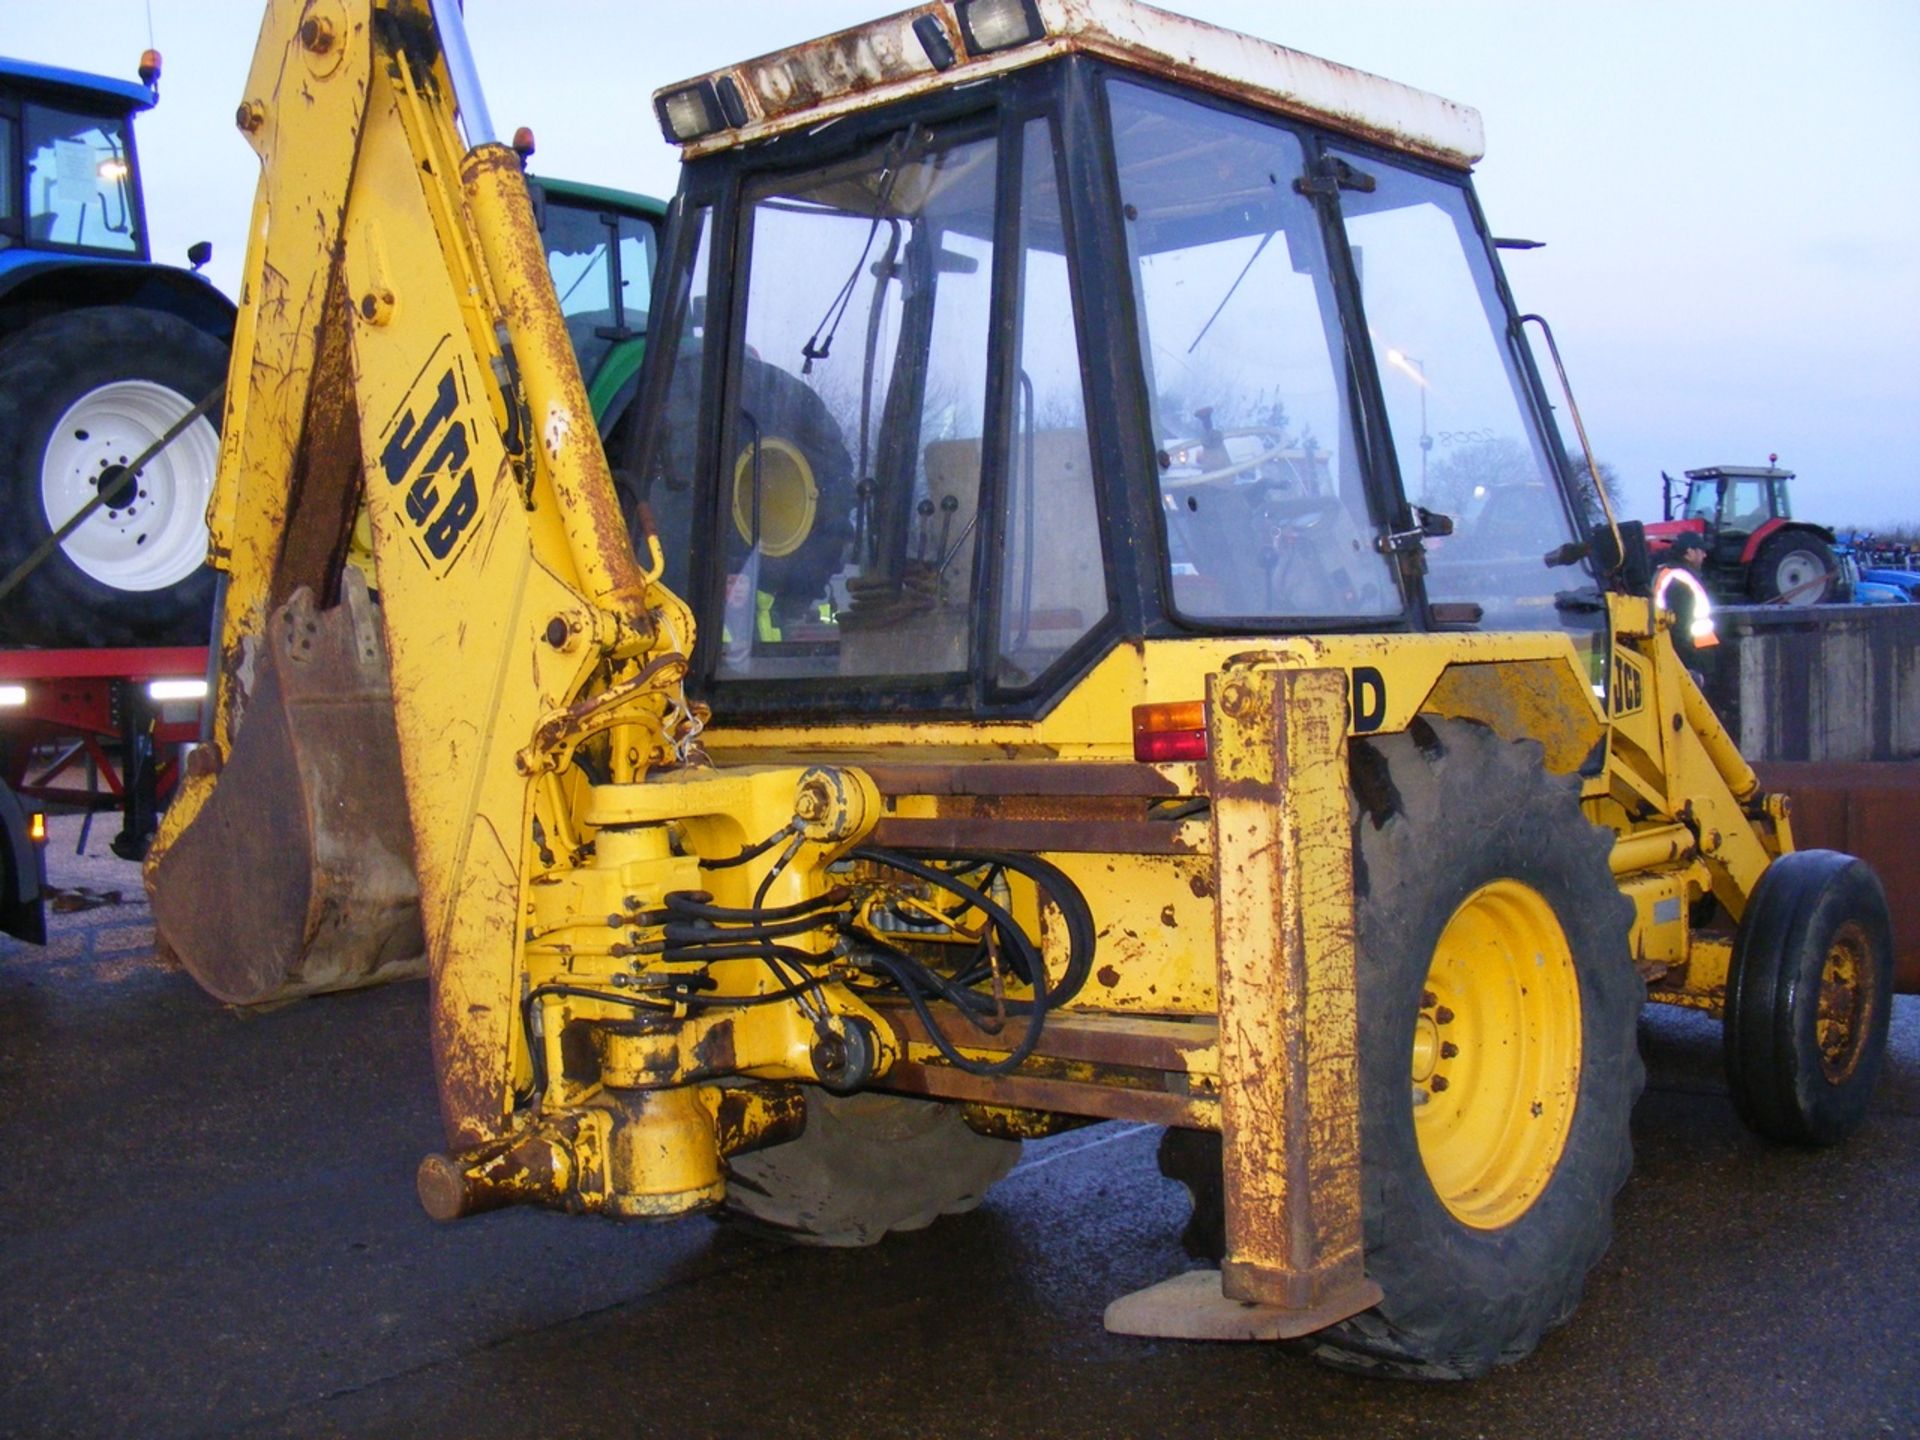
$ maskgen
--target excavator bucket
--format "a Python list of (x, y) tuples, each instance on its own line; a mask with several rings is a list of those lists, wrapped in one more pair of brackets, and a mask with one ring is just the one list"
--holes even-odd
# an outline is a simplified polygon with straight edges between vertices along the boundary
[(265, 634), (253, 648), (244, 709), (231, 752), (201, 813), (159, 858), (148, 876), (159, 940), (202, 986), (224, 1002), (250, 1006), (424, 974), (426, 966), (410, 830), (379, 614), (358, 571), (348, 566), (339, 604), (323, 611), (304, 587), (271, 615)]

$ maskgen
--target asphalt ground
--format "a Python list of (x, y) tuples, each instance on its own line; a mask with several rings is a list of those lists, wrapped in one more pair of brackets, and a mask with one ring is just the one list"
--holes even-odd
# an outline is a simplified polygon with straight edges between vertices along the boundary
[(1156, 1174), (1154, 1128), (1110, 1123), (1036, 1143), (980, 1210), (858, 1252), (793, 1250), (701, 1217), (646, 1228), (520, 1209), (437, 1227), (413, 1198), (413, 1167), (440, 1140), (424, 1028), (424, 987), (416, 982), (241, 1016), (158, 964), (135, 868), (103, 855), (112, 824), (96, 825), (86, 858), (72, 855), (77, 821), (55, 821), (53, 881), (121, 892), (119, 902), (57, 916), (45, 950), (0, 940), (0, 1434), (28, 1436), (955, 1436), (1920, 1436), (1920, 996), (1897, 1002), (1892, 1050), (1870, 1122), (1847, 1145), (1820, 1153), (1768, 1148), (1739, 1127), (1720, 1076), (1717, 1026), (1703, 1017), (1657, 1010), (1642, 1025), (1650, 1085), (1633, 1118), (1638, 1164), (1616, 1207), (1616, 1239), (1572, 1320), (1527, 1360), (1473, 1384), (1423, 1385), (1345, 1377), (1279, 1348), (1140, 1341), (1106, 1335), (1099, 1320), (1106, 1301), (1179, 1270), (1184, 1194)]

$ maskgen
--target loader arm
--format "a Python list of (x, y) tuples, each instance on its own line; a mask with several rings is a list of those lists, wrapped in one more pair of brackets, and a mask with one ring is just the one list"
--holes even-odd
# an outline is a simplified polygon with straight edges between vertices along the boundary
[[(711, 771), (698, 750), (699, 718), (680, 690), (694, 631), (687, 608), (636, 561), (553, 291), (516, 155), (489, 139), (463, 50), (457, 11), (444, 31), (424, 0), (318, 0), (269, 6), (238, 123), (262, 158), (212, 521), (212, 561), (226, 576), (215, 728), (157, 843), (148, 873), (163, 942), (217, 996), (248, 1005), (392, 977), (415, 948), (405, 870), (410, 845), (431, 996), (431, 1028), (449, 1146), (493, 1166), (484, 1185), (456, 1158), (422, 1179), (446, 1214), (500, 1197), (524, 1169), (555, 1202), (666, 1214), (716, 1196), (721, 1131), (734, 1148), (795, 1120), (794, 1098), (663, 1087), (703, 1068), (814, 1080), (843, 1054), (850, 994), (735, 1013), (712, 1003), (691, 1014), (668, 979), (635, 977), (635, 954), (659, 954), (668, 896), (703, 892), (696, 850), (728, 855), (772, 833), (791, 842), (731, 871), (721, 903), (819, 907), (823, 867), (863, 834), (876, 807), (870, 784), (851, 772)], [(701, 986), (756, 996), (772, 984), (750, 957)], [(870, 1024), (853, 1038), (862, 1074), (889, 1059)], [(590, 1082), (567, 1047), (601, 1045)], [(607, 1100), (601, 1073), (627, 1079), (628, 1101)], [(682, 1138), (649, 1147), (636, 1136), (658, 1125)], [(802, 950), (829, 943), (816, 932), (786, 941)], [(600, 1037), (597, 1018), (624, 1022), (617, 1038)]]

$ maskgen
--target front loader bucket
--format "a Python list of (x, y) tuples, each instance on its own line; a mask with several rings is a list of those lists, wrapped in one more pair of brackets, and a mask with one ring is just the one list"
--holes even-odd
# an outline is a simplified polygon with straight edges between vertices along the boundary
[(147, 878), (160, 941), (209, 993), (231, 1004), (256, 1005), (318, 992), (356, 988), (426, 973), (411, 838), (379, 615), (358, 572), (348, 566), (340, 605), (322, 612), (304, 587), (272, 615), (255, 652), (252, 677), (235, 741), (205, 805), (152, 866)]

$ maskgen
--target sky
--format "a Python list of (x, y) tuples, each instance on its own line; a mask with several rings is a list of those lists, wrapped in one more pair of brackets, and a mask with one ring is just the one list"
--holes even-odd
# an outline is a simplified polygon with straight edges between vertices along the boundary
[[(1489, 147), (1475, 180), (1495, 233), (1546, 241), (1544, 249), (1504, 254), (1518, 304), (1552, 321), (1597, 455), (1620, 473), (1627, 515), (1659, 518), (1660, 471), (1778, 460), (1798, 473), (1795, 512), (1845, 528), (1920, 523), (1920, 5), (1906, 0), (1622, 0), (1578, 5), (1517, 0), (1172, 0), (1171, 8), (1442, 94), (1482, 112)], [(666, 196), (677, 182), (677, 152), (663, 142), (650, 105), (654, 88), (899, 9), (903, 0), (465, 0), (472, 43), (496, 127), (533, 126), (539, 146), (534, 170)], [(214, 243), (210, 278), (235, 291), (258, 163), (232, 126), (260, 21), (257, 0), (0, 0), (0, 53), (130, 78), (150, 36), (166, 58), (160, 107), (139, 123), (155, 255), (177, 260), (200, 238)]]

